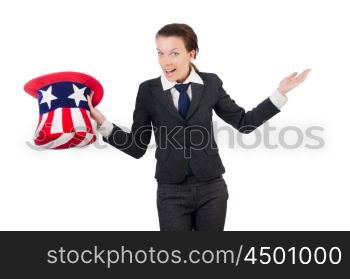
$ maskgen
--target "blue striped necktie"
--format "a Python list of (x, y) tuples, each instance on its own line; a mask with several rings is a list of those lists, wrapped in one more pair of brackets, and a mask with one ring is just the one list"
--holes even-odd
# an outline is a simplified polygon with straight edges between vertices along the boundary
[[(185, 119), (186, 116), (190, 106), (190, 99), (188, 94), (187, 93), (188, 88), (190, 84), (191, 83), (187, 83), (185, 84), (176, 84), (175, 86), (176, 90), (180, 93), (178, 103), (178, 110), (182, 117)], [(192, 176), (193, 174), (192, 170), (189, 164), (188, 165), (186, 172), (187, 177), (188, 176)]]

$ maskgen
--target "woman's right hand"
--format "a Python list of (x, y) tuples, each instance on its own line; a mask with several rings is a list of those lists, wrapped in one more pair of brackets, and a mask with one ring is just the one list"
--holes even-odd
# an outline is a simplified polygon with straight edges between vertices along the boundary
[(88, 105), (90, 109), (90, 114), (92, 119), (96, 121), (99, 126), (106, 120), (106, 117), (97, 109), (93, 107), (91, 99), (92, 99), (94, 93), (92, 91), (91, 98), (89, 94), (87, 97), (88, 101)]

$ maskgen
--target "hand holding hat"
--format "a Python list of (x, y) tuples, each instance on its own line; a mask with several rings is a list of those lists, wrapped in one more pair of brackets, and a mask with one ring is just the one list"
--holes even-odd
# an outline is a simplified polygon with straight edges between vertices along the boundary
[(93, 91), (91, 95), (92, 96), (87, 95), (88, 104), (90, 111), (91, 118), (96, 121), (96, 123), (100, 126), (106, 119), (106, 117), (97, 109), (93, 107), (92, 102), (93, 97), (94, 93)]

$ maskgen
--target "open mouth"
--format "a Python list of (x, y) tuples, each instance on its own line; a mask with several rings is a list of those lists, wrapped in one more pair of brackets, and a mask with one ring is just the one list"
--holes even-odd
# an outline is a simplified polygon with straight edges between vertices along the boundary
[(168, 75), (173, 73), (177, 70), (175, 69), (171, 69), (173, 70), (165, 70), (165, 73)]

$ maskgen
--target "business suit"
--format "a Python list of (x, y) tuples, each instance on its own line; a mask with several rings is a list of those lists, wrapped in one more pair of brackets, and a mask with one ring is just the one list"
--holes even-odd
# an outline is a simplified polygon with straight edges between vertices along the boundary
[[(228, 197), (227, 185), (222, 176), (225, 171), (213, 136), (212, 111), (214, 110), (219, 117), (243, 133), (249, 133), (279, 112), (281, 106), (273, 95), (265, 99), (253, 109), (247, 112), (233, 101), (223, 88), (221, 79), (215, 74), (200, 72), (196, 73), (192, 68), (190, 76), (186, 81), (191, 81), (188, 93), (191, 97), (190, 107), (185, 117), (180, 116), (177, 106), (177, 96), (171, 84), (167, 86), (164, 82), (164, 76), (148, 80), (140, 84), (136, 101), (131, 132), (124, 131), (116, 125), (111, 123), (110, 131), (102, 139), (111, 145), (136, 158), (142, 157), (147, 149), (153, 129), (157, 146), (155, 154), (157, 161), (155, 176), (158, 182), (157, 203), (161, 230), (223, 230), (226, 216), (226, 204)], [(194, 176), (186, 176), (189, 163)], [(284, 98), (277, 91), (279, 98)]]
[(103, 137), (104, 141), (136, 158), (142, 157), (146, 151), (151, 138), (152, 130), (153, 130), (157, 147), (155, 154), (157, 161), (155, 177), (160, 183), (176, 183), (185, 180), (186, 164), (189, 163), (197, 180), (205, 181), (218, 176), (225, 172), (213, 134), (212, 123), (212, 111), (214, 110), (219, 117), (243, 133), (250, 132), (281, 111), (271, 102), (270, 98), (266, 98), (252, 110), (247, 112), (233, 101), (223, 88), (221, 79), (215, 74), (199, 72), (199, 76), (204, 80), (204, 86), (196, 83), (191, 84), (192, 92), (192, 98), (189, 110), (184, 120), (176, 109), (172, 101), (169, 90), (163, 91), (160, 77), (148, 80), (140, 84), (137, 95), (132, 127), (129, 134), (113, 123), (113, 130), (108, 137)]

